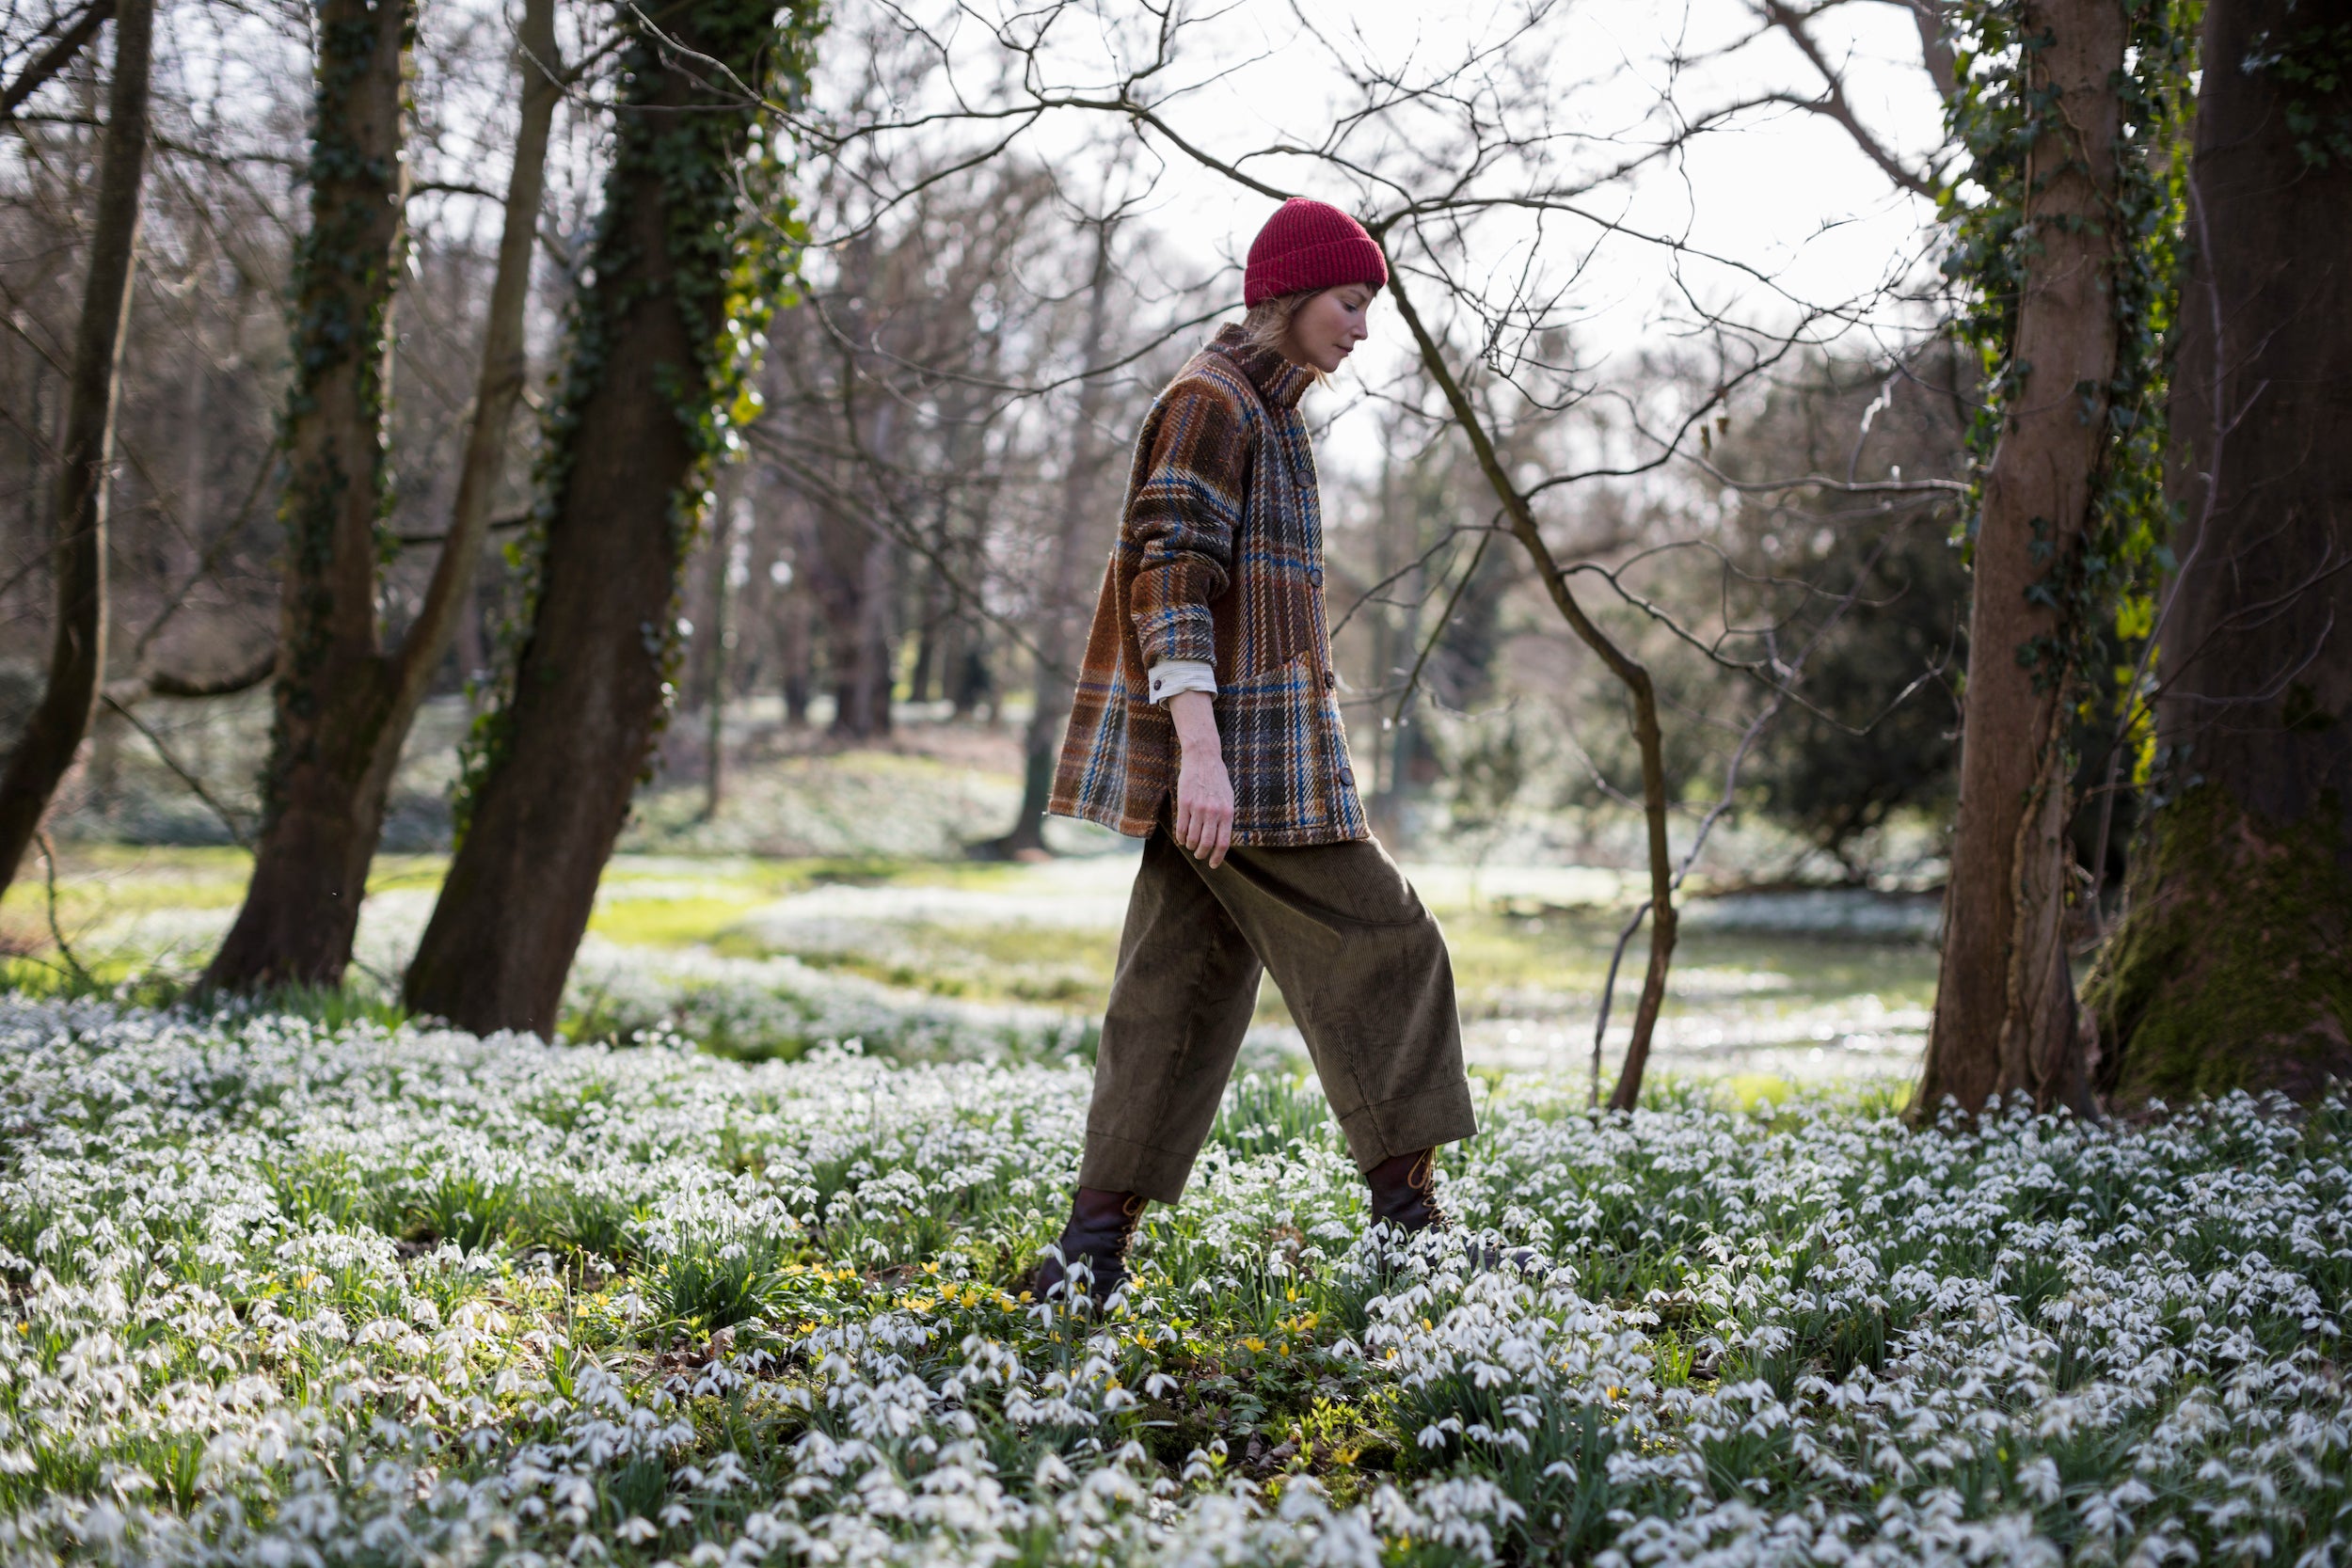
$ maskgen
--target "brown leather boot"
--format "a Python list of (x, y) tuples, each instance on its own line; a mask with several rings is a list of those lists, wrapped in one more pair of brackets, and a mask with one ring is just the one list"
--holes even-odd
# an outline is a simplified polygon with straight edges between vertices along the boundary
[(1434, 1148), (1427, 1148), (1386, 1159), (1363, 1174), (1369, 1188), (1373, 1219), (1390, 1223), (1407, 1232), (1450, 1226), (1450, 1219), (1431, 1197), (1434, 1182)]
[(1050, 1253), (1041, 1259), (1032, 1275), (1031, 1290), (1037, 1300), (1052, 1299), (1057, 1291), (1066, 1297), (1067, 1268), (1084, 1259), (1092, 1272), (1088, 1295), (1098, 1307), (1119, 1290), (1128, 1276), (1124, 1260), (1147, 1200), (1135, 1194), (1082, 1187), (1073, 1194), (1072, 1213), (1059, 1238), (1060, 1260)]
[[(1370, 1192), (1374, 1221), (1385, 1221), (1407, 1232), (1452, 1228), (1453, 1219), (1434, 1200), (1434, 1149), (1426, 1149), (1388, 1159), (1364, 1174)], [(1491, 1270), (1507, 1266), (1525, 1275), (1542, 1272), (1542, 1259), (1533, 1250), (1481, 1243), (1471, 1246), (1467, 1256), (1474, 1268)]]

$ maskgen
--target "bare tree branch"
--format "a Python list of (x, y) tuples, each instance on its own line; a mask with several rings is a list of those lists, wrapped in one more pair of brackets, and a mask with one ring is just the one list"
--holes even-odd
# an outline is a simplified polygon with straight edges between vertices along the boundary
[(12, 120), (23, 103), (73, 61), (113, 14), (114, 0), (90, 0), (46, 51), (31, 62), (0, 93), (0, 121)]
[(103, 699), (106, 706), (145, 738), (158, 758), (222, 823), (238, 847), (250, 849), (251, 846), (246, 829), (230, 810), (215, 798), (198, 777), (177, 759), (160, 736), (129, 707), (119, 703), (109, 694)]
[(1822, 94), (1811, 100), (1785, 94), (1778, 101), (1828, 119), (1845, 130), (1857, 148), (1898, 187), (1933, 202), (1941, 196), (1941, 172), (1935, 166), (1919, 172), (1909, 167), (1860, 119), (1846, 95), (1842, 71), (1828, 60), (1807, 25), (1815, 12), (1802, 11), (1781, 0), (1761, 0), (1761, 12), (1770, 24), (1783, 31), (1824, 82)]

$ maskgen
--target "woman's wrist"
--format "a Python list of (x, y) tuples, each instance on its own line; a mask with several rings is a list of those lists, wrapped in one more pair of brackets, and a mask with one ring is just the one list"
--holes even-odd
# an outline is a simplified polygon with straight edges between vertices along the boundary
[(1221, 757), (1221, 752), (1212, 700), (1206, 692), (1184, 691), (1169, 697), (1167, 705), (1175, 727), (1181, 750), (1186, 757)]

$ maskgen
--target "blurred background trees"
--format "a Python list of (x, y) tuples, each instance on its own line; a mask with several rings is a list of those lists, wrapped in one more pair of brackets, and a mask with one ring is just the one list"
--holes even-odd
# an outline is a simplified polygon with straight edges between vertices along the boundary
[[(1142, 409), (1238, 295), (1237, 244), (1203, 240), (1183, 170), (1256, 210), (1292, 188), (1349, 202), (1377, 222), (1422, 329), (1317, 396), (1333, 623), (1357, 769), (1383, 840), (1405, 853), (1606, 863), (1680, 882), (1706, 831), (1708, 882), (1931, 889), (1950, 879), (1964, 733), (1984, 759), (2032, 755), (2037, 829), (1997, 812), (1950, 905), (1980, 1017), (1946, 1009), (1960, 1093), (2051, 1085), (1998, 1064), (2071, 1053), (2117, 1093), (2178, 1080), (2114, 1065), (2173, 1003), (2119, 962), (2078, 1028), (2068, 967), (2179, 895), (2131, 856), (2143, 801), (2170, 821), (2280, 735), (2315, 802), (2340, 772), (2334, 490), (2184, 477), (2261, 457), (2283, 385), (2339, 386), (2344, 315), (2300, 294), (2244, 339), (2312, 355), (2262, 398), (2165, 382), (2176, 251), (2208, 293), (2249, 292), (2245, 237), (2333, 210), (2344, 83), (2300, 16), (2215, 3), (2205, 26), (2269, 97), (2220, 103), (2252, 139), (2201, 151), (2228, 234), (2210, 241), (2167, 176), (2197, 78), (2198, 16), (2105, 0), (1742, 6), (1640, 102), (1567, 46), (1583, 10), (1541, 4), (1405, 59), (1293, 16), (1279, 55), (1216, 55), (1217, 19), (1068, 7), (956, 30), (949, 8), (843, 7), (752, 41), (709, 0), (659, 15), (566, 1), (445, 8), (161, 7), (105, 483), (68, 510), (60, 487), (89, 439), (80, 340), (108, 243), (108, 138), (127, 136), (119, 5), (25, 0), (0, 28), (0, 740), (22, 775), (0, 814), (81, 839), (259, 845), (246, 912), (212, 973), (227, 988), (340, 975), (376, 851), (457, 850), (410, 1000), (471, 1023), (545, 1026), (615, 836), (688, 848), (808, 849), (780, 783), (812, 756), (921, 756), (992, 783), (919, 841), (929, 852), (1029, 858), (1107, 847), (1041, 815), (1043, 786)], [(1917, 241), (1836, 299), (1636, 212), (1661, 185), (1708, 193), (1710, 149), (1793, 118), (1834, 136), (1854, 208), (1906, 214)], [(2064, 198), (2086, 298), (2121, 301), (2112, 373), (2088, 343), (2082, 424), (2026, 382), (2023, 301), (2049, 299), (2028, 208)], [(2053, 39), (2127, 28), (2132, 74), (2105, 101), (2090, 66), (2058, 86), (2122, 129), (2035, 174)], [(1338, 107), (1322, 144), (1233, 122), (1205, 109), (1226, 69), (1325, 71)], [(2046, 498), (1980, 486), (2036, 418), (2064, 451)], [(642, 127), (686, 103), (713, 123), (707, 191)], [(2166, 398), (2176, 426), (2172, 508), (2250, 532), (2162, 553)], [(1635, 688), (1562, 618), (1561, 590), (1649, 684), (1659, 734), (1645, 764)], [(2212, 596), (2250, 551), (2292, 612)], [(692, 309), (612, 363), (631, 311), (665, 293)], [(2199, 347), (2193, 310), (2183, 348), (2217, 386), (2265, 352)], [(1636, 274), (1658, 290), (1631, 337), (1601, 296)], [(2321, 398), (2302, 449), (2341, 434)], [(331, 110), (366, 83), (389, 112)], [(2258, 814), (2310, 811), (2230, 785)], [(1986, 621), (1987, 539), (2005, 575)]]

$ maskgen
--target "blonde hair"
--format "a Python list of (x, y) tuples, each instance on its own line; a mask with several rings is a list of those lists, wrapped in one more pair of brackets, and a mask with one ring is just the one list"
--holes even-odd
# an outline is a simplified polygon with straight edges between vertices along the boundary
[[(1292, 331), (1295, 320), (1307, 304), (1328, 289), (1315, 287), (1265, 299), (1248, 309), (1242, 324), (1247, 347), (1278, 353), (1294, 364), (1302, 363), (1295, 358)], [(1311, 365), (1302, 365), (1318, 384), (1326, 379), (1323, 372)]]

